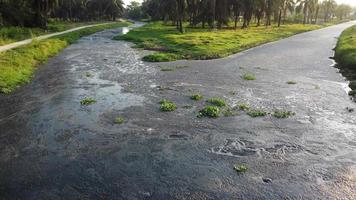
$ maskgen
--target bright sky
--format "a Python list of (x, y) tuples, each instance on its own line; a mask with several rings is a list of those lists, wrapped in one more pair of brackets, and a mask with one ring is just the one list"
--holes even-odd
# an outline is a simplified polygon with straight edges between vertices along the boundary
[[(356, 6), (356, 0), (337, 0), (335, 1), (339, 4), (343, 3), (348, 4), (354, 6)], [(132, 1), (142, 2), (142, 0), (123, 0), (126, 5), (130, 3)]]

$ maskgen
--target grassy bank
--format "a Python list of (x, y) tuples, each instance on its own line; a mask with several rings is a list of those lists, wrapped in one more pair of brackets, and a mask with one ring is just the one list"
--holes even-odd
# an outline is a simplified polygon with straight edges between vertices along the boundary
[(349, 28), (342, 33), (337, 44), (335, 51), (335, 57), (338, 63), (339, 64), (343, 67), (353, 68), (356, 69), (356, 26), (352, 26), (354, 27)]
[(319, 25), (304, 25), (296, 24), (284, 25), (280, 27), (272, 26), (267, 28), (263, 26), (258, 27), (252, 26), (247, 29), (240, 29), (236, 30), (232, 29), (224, 29), (216, 31), (212, 31), (207, 29), (186, 27), (186, 33), (182, 34), (178, 33), (175, 26), (163, 25), (162, 22), (154, 22), (132, 31), (125, 35), (114, 37), (118, 40), (127, 40), (135, 43), (137, 48), (143, 48), (149, 50), (155, 50), (159, 52), (143, 57), (145, 61), (157, 62), (172, 61), (180, 59), (211, 59), (224, 57), (261, 44), (273, 41), (303, 32), (317, 29), (323, 27)]
[(339, 38), (337, 45), (335, 49), (335, 60), (337, 61), (338, 65), (337, 65), (340, 69), (340, 71), (343, 75), (345, 77), (350, 81), (350, 85), (349, 85), (352, 90), (350, 94), (356, 101), (356, 26), (347, 29), (343, 32)]
[(0, 46), (14, 42), (23, 40), (42, 35), (51, 33), (64, 31), (70, 29), (82, 26), (98, 23), (101, 23), (99, 22), (75, 22), (53, 21), (53, 20), (48, 23), (47, 29), (36, 28), (14, 27), (4, 27), (0, 28)]
[(11, 50), (0, 53), (0, 93), (9, 93), (15, 89), (19, 85), (26, 83), (30, 81), (36, 67), (40, 64), (46, 61), (50, 57), (55, 55), (70, 44), (78, 40), (81, 36), (89, 35), (102, 30), (126, 26), (130, 23), (123, 22), (111, 24), (88, 28), (56, 37), (41, 41), (34, 41), (32, 44)]

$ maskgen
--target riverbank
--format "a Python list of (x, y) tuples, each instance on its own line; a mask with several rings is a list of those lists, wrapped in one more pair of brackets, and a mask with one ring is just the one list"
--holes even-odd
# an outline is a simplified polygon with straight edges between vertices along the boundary
[(345, 78), (346, 77), (350, 82), (350, 85), (349, 85), (352, 90), (350, 93), (351, 96), (356, 97), (356, 26), (353, 26), (344, 31), (339, 38), (337, 45), (335, 49), (335, 59), (337, 62), (341, 72)]
[(85, 22), (73, 22), (59, 21), (51, 20), (48, 24), (46, 29), (42, 28), (37, 28), (15, 27), (1, 27), (0, 30), (0, 46), (27, 39), (31, 39), (31, 38), (43, 35), (52, 33), (65, 31), (74, 28), (84, 26), (97, 24), (101, 23), (105, 23), (108, 21), (99, 22), (101, 21)]
[(238, 28), (237, 30), (231, 28), (227, 28), (215, 31), (208, 30), (210, 29), (185, 27), (186, 32), (185, 34), (181, 34), (177, 31), (175, 26), (169, 25), (165, 25), (161, 22), (154, 22), (134, 30), (125, 35), (115, 37), (114, 39), (130, 41), (136, 44), (136, 47), (148, 50), (154, 50), (159, 52), (144, 57), (143, 60), (153, 62), (165, 62), (183, 59), (194, 60), (205, 60), (225, 57), (259, 45), (291, 36), (300, 33), (325, 27), (320, 25), (311, 25), (289, 24), (278, 27), (274, 25), (269, 27), (262, 26), (258, 27), (251, 25), (249, 28), (245, 29)]
[(33, 41), (31, 44), (21, 47), (3, 52), (0, 53), (0, 93), (9, 93), (15, 89), (19, 85), (26, 83), (30, 81), (36, 67), (38, 65), (46, 61), (50, 57), (55, 55), (70, 44), (73, 43), (83, 36), (89, 35), (106, 29), (110, 29), (127, 26), (131, 23), (128, 22), (119, 22), (117, 23), (107, 24), (83, 29), (73, 32), (41, 41)]

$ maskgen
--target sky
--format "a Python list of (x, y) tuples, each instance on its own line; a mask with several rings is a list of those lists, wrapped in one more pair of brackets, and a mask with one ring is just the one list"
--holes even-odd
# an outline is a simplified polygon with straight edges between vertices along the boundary
[[(339, 4), (343, 3), (348, 4), (354, 6), (356, 6), (356, 0), (337, 0), (335, 1)], [(130, 2), (134, 0), (124, 0), (124, 2), (126, 5), (130, 3)], [(141, 0), (135, 0), (133, 1), (142, 2), (142, 0)]]

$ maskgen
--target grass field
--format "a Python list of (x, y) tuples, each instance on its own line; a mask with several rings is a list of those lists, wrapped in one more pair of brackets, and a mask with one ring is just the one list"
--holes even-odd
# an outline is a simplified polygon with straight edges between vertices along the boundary
[(159, 62), (172, 61), (180, 59), (208, 59), (221, 58), (255, 46), (283, 38), (299, 33), (314, 30), (323, 27), (319, 25), (312, 25), (290, 24), (279, 27), (273, 26), (269, 27), (259, 26), (261, 27), (252, 26), (247, 29), (238, 29), (236, 30), (228, 28), (216, 31), (212, 31), (207, 29), (186, 27), (186, 33), (182, 34), (178, 33), (175, 26), (167, 25), (163, 25), (162, 22), (154, 22), (132, 31), (125, 35), (114, 37), (118, 40), (127, 40), (135, 43), (137, 48), (141, 48), (149, 50), (154, 50), (159, 52), (144, 57), (144, 61)]
[(49, 22), (49, 23), (46, 30), (45, 29), (37, 28), (14, 27), (4, 27), (0, 28), (0, 46), (14, 42), (23, 40), (49, 33), (65, 31), (66, 30), (77, 27), (82, 26), (98, 23), (102, 23), (100, 22), (71, 22), (55, 21), (53, 20)]
[(337, 44), (335, 51), (335, 57), (338, 63), (343, 67), (352, 68), (356, 69), (356, 26), (352, 26), (354, 27), (349, 28), (342, 33)]
[(50, 57), (55, 55), (60, 52), (63, 48), (76, 41), (81, 37), (87, 35), (100, 31), (107, 29), (121, 27), (130, 24), (126, 22), (117, 23), (99, 26), (84, 29), (74, 32), (68, 33), (64, 35), (56, 37), (41, 41), (35, 41), (31, 44), (11, 50), (0, 53), (0, 93), (9, 93), (14, 90), (18, 86), (22, 84), (26, 83), (30, 81), (37, 66), (42, 63), (46, 61)]

